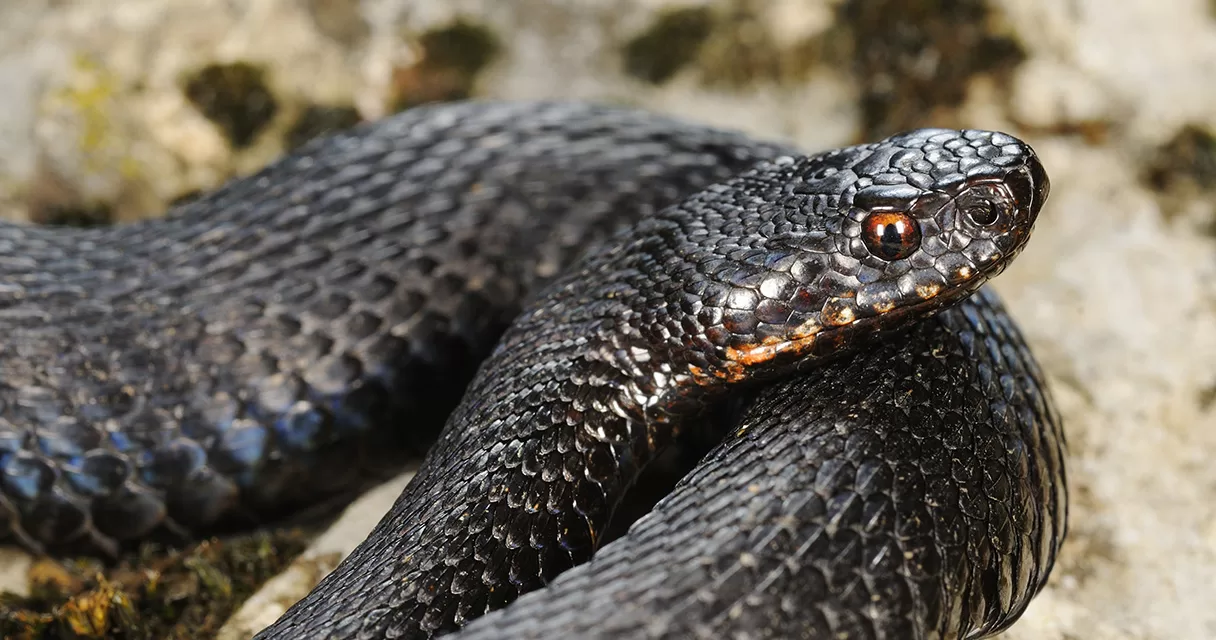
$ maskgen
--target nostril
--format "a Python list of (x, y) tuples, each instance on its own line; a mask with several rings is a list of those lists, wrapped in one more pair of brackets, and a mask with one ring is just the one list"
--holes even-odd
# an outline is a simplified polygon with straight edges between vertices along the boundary
[(1032, 212), (1036, 214), (1048, 197), (1050, 192), (1050, 182), (1045, 169), (1041, 163), (1036, 158), (1032, 158), (1030, 165), (1031, 177), (1032, 184), (1036, 187), (1037, 192), (1033, 206)]
[(1035, 193), (1036, 189), (1035, 179), (1031, 176), (1031, 171), (1026, 167), (1022, 167), (1008, 175), (1005, 179), (1019, 209), (1030, 210), (1039, 200)]
[(976, 224), (980, 226), (988, 226), (994, 224), (999, 218), (999, 209), (997, 205), (991, 201), (983, 200), (969, 207), (965, 210), (965, 214)]

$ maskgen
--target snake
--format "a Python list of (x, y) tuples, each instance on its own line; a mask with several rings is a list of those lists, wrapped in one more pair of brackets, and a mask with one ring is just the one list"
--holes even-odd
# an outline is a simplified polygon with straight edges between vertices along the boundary
[[(141, 541), (261, 526), (315, 505), (344, 500), (417, 458), (419, 471), (365, 541), (258, 638), (974, 638), (1012, 625), (1045, 584), (1066, 533), (1065, 438), (1044, 375), (1016, 324), (987, 283), (1023, 250), (1050, 187), (1033, 148), (1008, 133), (977, 130), (921, 129), (810, 155), (795, 146), (631, 107), (582, 102), (474, 100), (422, 106), (313, 140), (257, 172), (173, 207), (163, 218), (85, 229), (0, 222), (0, 536), (37, 553), (115, 555)], [(644, 486), (672, 469), (672, 483), (647, 503)]]

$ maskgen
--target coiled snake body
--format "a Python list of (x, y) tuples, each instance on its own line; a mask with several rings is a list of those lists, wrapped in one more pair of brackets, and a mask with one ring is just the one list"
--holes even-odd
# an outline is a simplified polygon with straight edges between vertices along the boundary
[[(266, 169), (174, 210), (166, 219), (100, 229), (70, 230), (0, 225), (0, 526), (27, 548), (114, 551), (124, 542), (243, 523), (360, 487), (371, 469), (427, 446), (452, 412), (416, 477), (368, 539), (326, 580), (258, 638), (416, 638), (460, 630), (461, 637), (674, 637), (955, 638), (981, 636), (1012, 624), (1045, 581), (1065, 532), (1063, 438), (1038, 367), (994, 295), (978, 288), (1020, 252), (1047, 192), (1047, 177), (1030, 148), (1006, 134), (927, 129), (808, 157), (786, 147), (642, 112), (583, 104), (486, 102), (424, 107), (310, 144)], [(661, 452), (738, 412), (727, 435), (655, 509), (599, 551), (623, 495)]]

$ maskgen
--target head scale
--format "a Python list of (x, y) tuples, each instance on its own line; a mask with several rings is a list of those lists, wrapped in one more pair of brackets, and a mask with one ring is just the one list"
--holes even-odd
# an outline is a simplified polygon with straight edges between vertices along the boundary
[(974, 130), (925, 129), (903, 133), (873, 144), (850, 147), (798, 160), (783, 160), (780, 204), (769, 210), (771, 231), (763, 242), (769, 270), (757, 290), (761, 294), (757, 308), (767, 310), (751, 337), (737, 336), (726, 352), (728, 362), (737, 365), (758, 365), (833, 353), (855, 335), (896, 328), (962, 298), (1002, 271), (1023, 248), (1050, 187), (1046, 174), (1031, 147), (1007, 134)]

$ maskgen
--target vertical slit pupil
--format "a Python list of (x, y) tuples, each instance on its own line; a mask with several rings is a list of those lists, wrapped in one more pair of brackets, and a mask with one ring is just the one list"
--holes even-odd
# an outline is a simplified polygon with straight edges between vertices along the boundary
[(897, 254), (901, 252), (905, 244), (905, 225), (902, 220), (886, 224), (883, 228), (882, 242), (886, 250), (891, 254)]

